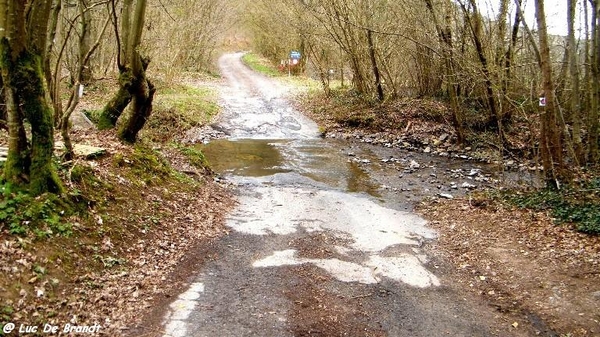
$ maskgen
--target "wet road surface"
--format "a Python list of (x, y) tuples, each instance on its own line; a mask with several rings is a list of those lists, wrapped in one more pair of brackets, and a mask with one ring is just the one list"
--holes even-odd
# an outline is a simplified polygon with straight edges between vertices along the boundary
[[(345, 142), (320, 139), (316, 125), (293, 109), (286, 99), (288, 88), (249, 70), (240, 61), (242, 53), (224, 55), (218, 63), (227, 82), (221, 93), (223, 111), (213, 128), (227, 136), (201, 146), (213, 168), (235, 185), (239, 204), (229, 215), (227, 221), (232, 233), (216, 242), (213, 257), (198, 270), (188, 289), (181, 293), (164, 311), (163, 336), (177, 337), (182, 336), (494, 336), (492, 310), (448, 286), (453, 281), (444, 277), (445, 266), (426, 254), (424, 247), (437, 236), (422, 218), (410, 211), (415, 196), (435, 188), (463, 193), (467, 188), (436, 182), (436, 170), (457, 170), (450, 167), (439, 168), (425, 163), (427, 159), (413, 155), (386, 155), (386, 159), (380, 160), (381, 154)], [(407, 181), (406, 185), (384, 186), (370, 176), (364, 166), (373, 164), (376, 159), (378, 168), (394, 172), (395, 177)], [(459, 176), (463, 181), (482, 184), (480, 169), (474, 168)], [(415, 163), (427, 170), (416, 173)], [(430, 184), (417, 188), (415, 182)]]

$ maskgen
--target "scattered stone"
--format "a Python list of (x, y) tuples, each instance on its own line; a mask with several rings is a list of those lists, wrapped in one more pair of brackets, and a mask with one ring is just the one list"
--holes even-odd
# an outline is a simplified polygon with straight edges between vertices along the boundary
[(420, 168), (420, 164), (414, 160), (411, 160), (409, 164), (409, 167), (412, 169), (416, 169)]
[(422, 151), (425, 153), (430, 153), (431, 152), (431, 148), (428, 146)]
[(452, 199), (454, 198), (451, 194), (443, 193), (439, 193), (438, 196), (446, 199)]
[(479, 175), (481, 171), (481, 169), (471, 169), (469, 173), (466, 175), (471, 176)]
[[(87, 145), (79, 144), (73, 144), (73, 151), (76, 157), (82, 157), (86, 159), (91, 159), (100, 157), (106, 153), (106, 149), (104, 148), (96, 147)], [(64, 151), (64, 144), (61, 142), (55, 142), (55, 149), (60, 151)]]
[(2, 147), (0, 147), (0, 163), (1, 161), (5, 161), (7, 160), (8, 152), (8, 148)]
[(465, 182), (460, 186), (463, 188), (467, 189), (471, 189), (476, 188), (476, 185), (471, 184), (467, 182)]
[(364, 164), (368, 164), (372, 162), (368, 159), (362, 159), (360, 162)]

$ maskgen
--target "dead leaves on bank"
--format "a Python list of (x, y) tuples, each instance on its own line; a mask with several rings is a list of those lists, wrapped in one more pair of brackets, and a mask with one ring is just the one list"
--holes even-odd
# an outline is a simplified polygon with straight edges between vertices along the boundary
[[(107, 149), (107, 156), (94, 160), (77, 159), (75, 164), (86, 166), (102, 184), (95, 186), (84, 181), (68, 181), (69, 185), (82, 191), (89, 199), (89, 219), (74, 219), (74, 235), (40, 240), (34, 238), (12, 236), (5, 232), (0, 233), (0, 292), (2, 299), (0, 306), (0, 321), (27, 324), (89, 324), (100, 323), (102, 336), (120, 336), (158, 301), (165, 298), (176, 285), (168, 282), (169, 276), (191, 248), (226, 233), (223, 216), (232, 203), (229, 192), (198, 173), (189, 178), (170, 176), (144, 179), (133, 172), (134, 150), (121, 144), (111, 132), (78, 131), (73, 137), (75, 141)], [(117, 166), (116, 161), (130, 164)]]
[[(460, 286), (479, 294), (501, 312), (509, 313), (531, 326), (535, 333), (543, 333), (546, 328), (572, 336), (598, 336), (600, 332), (600, 237), (582, 234), (565, 225), (555, 226), (546, 213), (508, 208), (494, 202), (484, 207), (474, 207), (470, 200), (462, 199), (422, 205), (419, 211), (431, 222), (431, 226), (439, 231), (440, 237), (436, 245), (440, 250), (444, 259), (449, 259), (456, 268), (452, 273), (459, 281)], [(519, 322), (507, 321), (506, 325), (513, 324), (513, 328), (517, 328)]]

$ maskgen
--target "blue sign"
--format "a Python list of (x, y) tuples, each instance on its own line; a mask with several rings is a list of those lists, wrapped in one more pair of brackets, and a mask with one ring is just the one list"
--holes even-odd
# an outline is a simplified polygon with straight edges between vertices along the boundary
[(301, 58), (301, 53), (298, 51), (291, 51), (290, 54), (290, 58), (292, 59), (296, 59), (296, 60)]

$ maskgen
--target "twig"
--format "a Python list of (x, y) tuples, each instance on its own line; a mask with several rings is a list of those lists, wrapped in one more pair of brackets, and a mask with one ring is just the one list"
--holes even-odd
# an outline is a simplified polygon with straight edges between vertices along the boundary
[(159, 0), (159, 3), (165, 12), (172, 20), (173, 21), (175, 22), (176, 21), (167, 10), (165, 6), (162, 2), (163, 1)]

